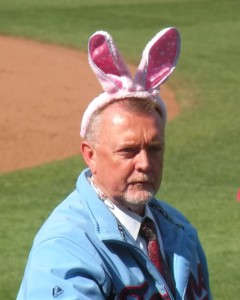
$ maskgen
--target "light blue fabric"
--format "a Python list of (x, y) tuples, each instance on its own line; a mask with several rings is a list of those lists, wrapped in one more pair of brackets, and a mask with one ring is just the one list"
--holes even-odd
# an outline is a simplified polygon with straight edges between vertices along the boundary
[[(24, 276), (17, 300), (30, 300), (67, 299), (72, 300), (97, 299), (159, 299), (158, 295), (165, 292), (165, 283), (161, 276), (146, 255), (134, 245), (134, 241), (104, 204), (99, 199), (87, 178), (90, 171), (87, 169), (82, 172), (78, 178), (76, 190), (71, 194), (53, 211), (36, 236), (28, 260)], [(207, 266), (205, 256), (200, 244), (196, 231), (180, 213), (166, 203), (153, 199), (149, 205), (161, 231), (166, 255), (176, 283), (177, 291), (175, 299), (186, 299), (185, 295), (190, 275), (193, 287), (192, 292), (195, 298), (204, 300), (211, 299), (209, 288)]]

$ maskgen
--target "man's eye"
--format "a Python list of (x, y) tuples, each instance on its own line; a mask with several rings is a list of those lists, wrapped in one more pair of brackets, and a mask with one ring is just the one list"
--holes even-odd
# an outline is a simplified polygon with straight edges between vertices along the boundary
[(139, 150), (133, 147), (124, 147), (126, 148), (122, 148), (119, 152), (120, 154), (127, 157), (131, 157), (135, 155), (138, 151)]
[(124, 148), (120, 151), (127, 153), (131, 153), (136, 152), (136, 149), (129, 147), (125, 147), (127, 148)]
[(151, 152), (162, 152), (164, 148), (161, 146), (154, 146), (149, 149)]

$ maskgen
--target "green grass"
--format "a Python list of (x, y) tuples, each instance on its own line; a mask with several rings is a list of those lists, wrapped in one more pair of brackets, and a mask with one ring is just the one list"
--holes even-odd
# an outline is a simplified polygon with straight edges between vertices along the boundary
[[(240, 163), (239, 147), (240, 125), (239, 119), (240, 113), (239, 97), (240, 93), (239, 77), (240, 21), (239, 16), (240, 2), (236, 0), (149, 1), (127, 0), (123, 1), (31, 0), (1, 0), (0, 5), (0, 34), (20, 36), (63, 45), (85, 50), (88, 38), (95, 30), (104, 29), (111, 33), (128, 61), (138, 63), (142, 49), (146, 43), (159, 29), (172, 25), (180, 28), (182, 39), (182, 51), (179, 64), (176, 72), (169, 82), (182, 108), (182, 114), (167, 126), (167, 147), (165, 161), (164, 178), (159, 196), (177, 207), (184, 212), (197, 228), (207, 254), (210, 270), (213, 293), (216, 299), (230, 299), (234, 296), (240, 294), (239, 277), (239, 253), (240, 243), (238, 229), (240, 225), (240, 204), (236, 200), (236, 193), (240, 185), (239, 167)], [(53, 207), (63, 199), (74, 187), (77, 174), (84, 166), (79, 156), (70, 159), (50, 164), (33, 169), (0, 175), (0, 215), (1, 219), (0, 246), (2, 274), (0, 280), (0, 299), (14, 299), (18, 290), (27, 256), (35, 233)]]

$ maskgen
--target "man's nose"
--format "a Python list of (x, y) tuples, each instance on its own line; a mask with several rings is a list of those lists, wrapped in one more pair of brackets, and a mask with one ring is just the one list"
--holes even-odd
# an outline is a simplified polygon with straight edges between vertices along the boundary
[(146, 150), (144, 149), (143, 149), (137, 154), (136, 159), (136, 169), (139, 171), (145, 171), (145, 172), (149, 170), (150, 166), (150, 162), (148, 154)]

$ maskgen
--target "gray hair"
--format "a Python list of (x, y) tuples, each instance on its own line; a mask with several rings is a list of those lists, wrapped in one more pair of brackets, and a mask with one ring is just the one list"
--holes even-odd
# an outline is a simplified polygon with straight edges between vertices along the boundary
[(157, 111), (161, 118), (163, 117), (163, 113), (159, 105), (151, 100), (146, 98), (142, 99), (134, 98), (127, 98), (123, 99), (120, 99), (112, 103), (106, 104), (105, 106), (101, 107), (95, 111), (92, 115), (88, 126), (86, 132), (85, 136), (85, 140), (94, 144), (98, 141), (99, 132), (101, 127), (101, 124), (103, 120), (102, 113), (108, 106), (113, 105), (116, 103), (120, 104), (123, 109), (130, 112), (149, 114), (155, 110)]

